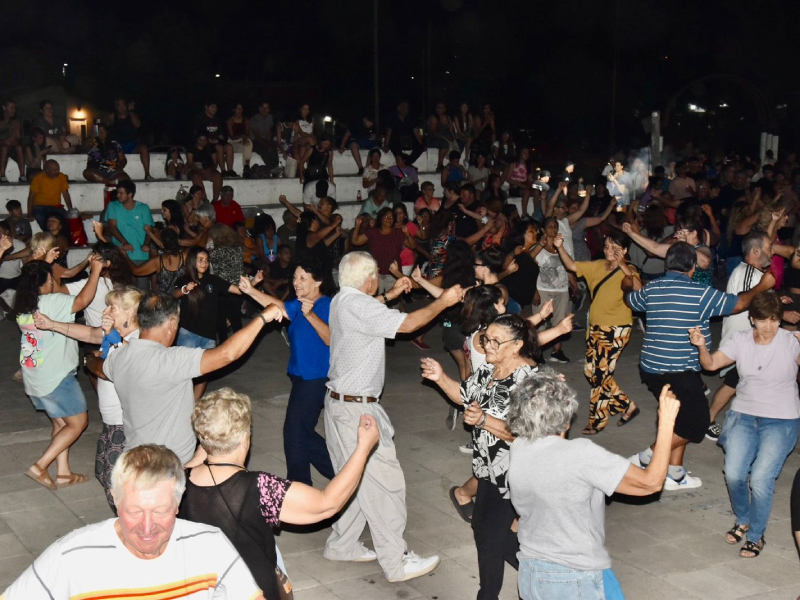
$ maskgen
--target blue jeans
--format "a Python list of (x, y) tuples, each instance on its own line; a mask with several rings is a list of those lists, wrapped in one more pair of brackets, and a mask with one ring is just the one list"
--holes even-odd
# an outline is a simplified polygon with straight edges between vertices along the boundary
[(287, 479), (312, 485), (310, 466), (314, 466), (320, 474), (329, 479), (333, 479), (335, 474), (325, 440), (315, 429), (325, 401), (327, 378), (307, 380), (289, 374), (292, 383), (283, 430), (285, 455), (287, 466)]
[(775, 482), (781, 471), (788, 456), (795, 447), (800, 429), (800, 419), (780, 419), (757, 417), (729, 410), (719, 442), (725, 452), (724, 474), (737, 524), (751, 526), (746, 535), (748, 541), (758, 542), (763, 535), (769, 518), (774, 492)]
[(216, 346), (215, 340), (204, 337), (189, 331), (181, 327), (178, 333), (176, 343), (177, 346), (192, 348), (200, 348), (206, 350), (214, 349)]
[(518, 580), (519, 595), (522, 600), (573, 600), (577, 598), (584, 600), (625, 600), (618, 581), (611, 569), (588, 571), (578, 570), (532, 558), (522, 558), (520, 562)]

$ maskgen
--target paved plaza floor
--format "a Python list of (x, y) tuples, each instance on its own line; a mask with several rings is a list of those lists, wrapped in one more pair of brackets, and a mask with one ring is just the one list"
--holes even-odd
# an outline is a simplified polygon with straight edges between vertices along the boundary
[[(362, 600), (403, 599), (463, 600), (475, 597), (478, 587), (476, 553), (470, 527), (457, 516), (448, 499), (448, 489), (470, 476), (470, 457), (457, 450), (469, 437), (460, 424), (454, 432), (445, 429), (446, 403), (436, 391), (420, 381), (419, 358), (425, 355), (406, 341), (388, 348), (387, 380), (383, 403), (396, 428), (395, 444), (407, 481), (408, 520), (406, 538), (409, 548), (422, 555), (439, 553), (443, 563), (431, 574), (405, 583), (387, 584), (377, 563), (331, 563), (321, 556), (329, 529), (303, 533), (282, 532), (277, 539), (299, 600)], [(723, 535), (734, 523), (722, 472), (723, 452), (708, 440), (687, 450), (686, 468), (703, 480), (703, 487), (686, 492), (667, 492), (642, 500), (615, 497), (606, 510), (607, 545), (614, 560), (613, 567), (629, 600), (684, 599), (795, 599), (800, 593), (800, 564), (790, 528), (789, 497), (792, 478), (800, 466), (800, 455), (793, 451), (777, 484), (765, 551), (756, 559), (738, 558), (739, 547), (726, 545)], [(23, 471), (40, 455), (50, 434), (48, 418), (33, 409), (20, 384), (10, 378), (17, 367), (18, 333), (13, 323), (0, 322), (0, 502), (0, 591), (51, 543), (68, 531), (112, 516), (93, 470), (96, 439), (101, 427), (96, 398), (84, 374), (79, 376), (90, 406), (90, 426), (70, 452), (74, 470), (88, 474), (91, 482), (51, 493), (23, 475)], [(282, 441), (282, 426), (290, 383), (284, 373), (289, 351), (279, 334), (273, 331), (264, 337), (243, 363), (210, 385), (209, 390), (227, 385), (252, 397), (254, 414), (250, 468), (286, 475)], [(637, 329), (618, 366), (618, 381), (642, 408), (642, 414), (623, 429), (613, 423), (593, 440), (626, 457), (653, 442), (656, 402), (639, 382), (636, 367), (642, 335)], [(577, 334), (563, 346), (572, 363), (556, 366), (580, 393), (581, 405), (573, 436), (586, 424), (589, 388), (582, 374), (583, 339)], [(434, 329), (426, 336), (434, 349), (427, 354), (439, 359), (452, 375), (455, 366), (441, 348), (439, 329)], [(508, 566), (502, 598), (516, 599), (516, 573)], [(707, 376), (708, 386), (714, 391), (720, 380)], [(326, 481), (317, 476), (319, 488)]]

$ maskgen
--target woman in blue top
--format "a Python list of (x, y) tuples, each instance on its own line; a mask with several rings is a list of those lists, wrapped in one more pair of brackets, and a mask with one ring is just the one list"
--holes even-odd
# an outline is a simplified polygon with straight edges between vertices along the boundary
[(307, 256), (301, 259), (294, 272), (293, 283), (297, 298), (286, 302), (265, 294), (255, 289), (247, 278), (242, 278), (240, 286), (242, 291), (264, 306), (274, 304), (280, 307), (284, 317), (291, 321), (288, 327), (290, 346), (290, 358), (287, 371), (292, 383), (283, 432), (288, 479), (311, 485), (311, 466), (328, 479), (332, 479), (335, 475), (325, 440), (316, 432), (315, 428), (324, 404), (328, 371), (330, 362), (330, 330), (328, 324), (331, 297), (325, 294), (328, 288), (322, 263), (315, 257)]

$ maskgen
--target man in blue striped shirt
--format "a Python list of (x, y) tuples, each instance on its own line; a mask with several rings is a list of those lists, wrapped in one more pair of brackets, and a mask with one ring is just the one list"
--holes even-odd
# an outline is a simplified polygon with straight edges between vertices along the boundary
[[(682, 404), (675, 424), (669, 470), (664, 489), (673, 490), (697, 488), (703, 484), (699, 478), (689, 476), (683, 466), (683, 457), (687, 442), (698, 443), (702, 441), (710, 421), (708, 405), (704, 394), (697, 349), (689, 342), (688, 330), (698, 326), (706, 339), (707, 345), (711, 343), (709, 320), (713, 317), (728, 315), (746, 310), (755, 294), (774, 287), (775, 280), (770, 271), (765, 272), (759, 285), (738, 295), (728, 294), (691, 280), (696, 264), (696, 250), (684, 241), (671, 246), (666, 255), (665, 264), (667, 272), (663, 277), (650, 283), (640, 290), (627, 293), (626, 302), (633, 311), (647, 313), (647, 329), (639, 363), (641, 380), (657, 399), (664, 385), (668, 384)], [(652, 446), (631, 458), (632, 463), (642, 466), (649, 464), (652, 454)]]

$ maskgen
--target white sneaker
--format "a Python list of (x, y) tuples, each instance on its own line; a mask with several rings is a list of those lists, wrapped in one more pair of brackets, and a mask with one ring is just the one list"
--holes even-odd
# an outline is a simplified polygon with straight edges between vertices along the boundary
[(463, 453), (472, 455), (473, 453), (473, 445), (472, 441), (467, 443), (459, 446), (459, 451)]
[(404, 554), (403, 561), (403, 567), (404, 573), (403, 577), (394, 579), (388, 579), (390, 583), (401, 582), (416, 578), (432, 572), (440, 563), (440, 557), (436, 555), (426, 558), (421, 557), (414, 553), (409, 551)]
[(326, 549), (323, 554), (324, 558), (334, 561), (351, 562), (359, 562), (357, 563), (369, 562), (377, 560), (377, 555), (374, 551), (369, 549), (361, 542), (360, 547), (361, 553), (356, 558), (349, 560), (337, 558), (329, 556)]
[(698, 488), (702, 486), (702, 482), (699, 478), (690, 476), (687, 471), (687, 473), (682, 480), (676, 481), (667, 475), (663, 490), (670, 491), (684, 490)]

